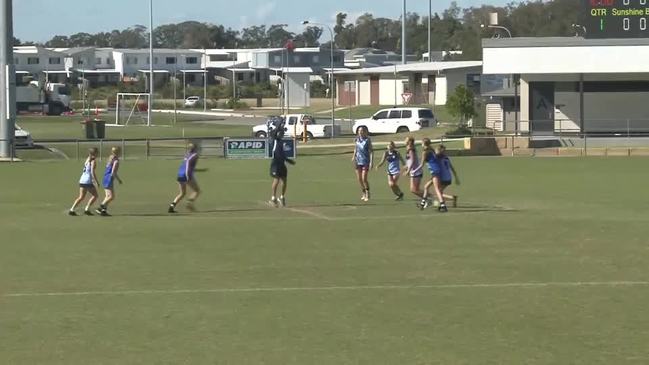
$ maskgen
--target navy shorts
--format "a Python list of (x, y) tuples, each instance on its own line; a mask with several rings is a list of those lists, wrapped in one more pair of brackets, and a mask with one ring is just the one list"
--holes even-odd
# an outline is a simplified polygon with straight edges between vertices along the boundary
[(94, 184), (79, 184), (80, 188), (89, 189), (87, 190), (93, 189), (95, 188)]
[(286, 166), (284, 165), (276, 165), (272, 164), (270, 168), (270, 173), (271, 177), (276, 178), (287, 178), (288, 174), (288, 170)]
[(369, 165), (358, 165), (357, 163), (356, 169), (362, 171), (368, 171), (370, 170)]
[(187, 176), (178, 176), (177, 179), (178, 182), (181, 183), (186, 183), (190, 181), (191, 180), (191, 176), (189, 179)]
[(441, 184), (442, 186), (447, 187), (451, 185), (452, 185), (452, 181), (442, 181)]

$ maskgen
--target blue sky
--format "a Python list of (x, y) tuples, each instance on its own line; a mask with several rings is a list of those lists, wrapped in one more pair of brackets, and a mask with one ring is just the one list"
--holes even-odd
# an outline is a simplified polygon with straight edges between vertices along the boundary
[[(154, 21), (156, 25), (192, 20), (221, 24), (237, 29), (251, 25), (288, 23), (291, 31), (301, 30), (300, 22), (305, 19), (329, 24), (333, 24), (335, 14), (340, 11), (347, 12), (352, 19), (365, 12), (369, 12), (379, 16), (398, 17), (401, 11), (401, 0), (203, 0), (154, 0)], [(22, 40), (43, 41), (50, 39), (54, 35), (68, 35), (79, 32), (91, 33), (121, 29), (136, 24), (148, 25), (148, 0), (13, 0), (14, 8), (14, 32), (16, 37)], [(467, 7), (486, 3), (496, 5), (503, 5), (511, 0), (456, 0), (460, 6)], [(428, 0), (408, 0), (409, 11), (425, 14), (428, 8)], [(448, 7), (450, 0), (433, 0), (433, 11), (440, 11)]]

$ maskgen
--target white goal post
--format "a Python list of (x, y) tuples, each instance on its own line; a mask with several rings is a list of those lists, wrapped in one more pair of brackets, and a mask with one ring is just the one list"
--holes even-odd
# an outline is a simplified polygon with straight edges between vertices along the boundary
[(148, 93), (116, 93), (115, 125), (120, 126), (135, 125), (133, 124), (150, 126), (150, 120), (148, 120), (148, 109), (150, 94)]

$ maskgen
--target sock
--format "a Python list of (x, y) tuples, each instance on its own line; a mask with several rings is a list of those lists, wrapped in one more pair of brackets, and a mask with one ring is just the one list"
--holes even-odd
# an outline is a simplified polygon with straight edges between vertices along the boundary
[(273, 195), (271, 198), (271, 201), (276, 201), (277, 200), (276, 196)]
[(171, 207), (175, 207), (176, 205), (175, 201), (174, 203), (173, 201), (170, 205)]

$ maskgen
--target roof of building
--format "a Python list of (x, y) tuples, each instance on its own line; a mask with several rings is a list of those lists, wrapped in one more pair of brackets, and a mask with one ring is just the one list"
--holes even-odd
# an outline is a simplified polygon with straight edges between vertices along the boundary
[(645, 46), (649, 45), (649, 38), (610, 39), (588, 39), (581, 37), (517, 37), (515, 38), (499, 38), (483, 39), (482, 43), (484, 48), (510, 48), (533, 47), (586, 47), (609, 46)]
[(396, 69), (396, 73), (411, 72), (434, 72), (455, 69), (478, 67), (482, 67), (482, 61), (449, 61), (447, 62), (429, 62), (411, 63), (403, 65), (384, 66), (378, 67), (364, 68), (338, 72), (338, 75), (371, 74), (394, 74)]

